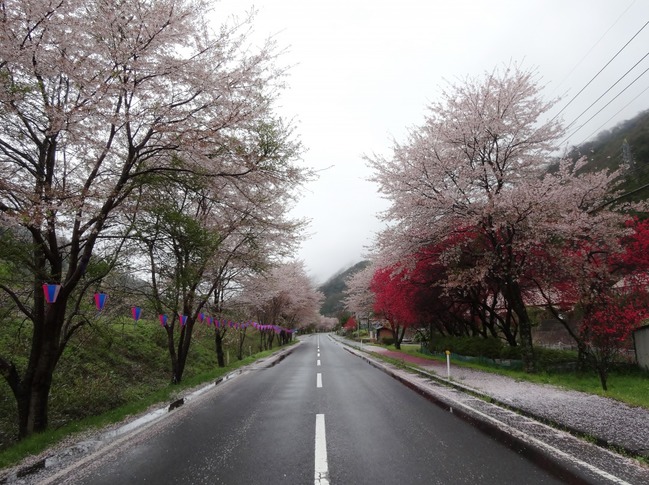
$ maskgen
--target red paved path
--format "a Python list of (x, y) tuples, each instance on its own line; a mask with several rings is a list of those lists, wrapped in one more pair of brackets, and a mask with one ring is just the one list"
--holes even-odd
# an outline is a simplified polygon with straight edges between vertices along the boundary
[(402, 360), (419, 366), (431, 368), (434, 367), (444, 367), (445, 364), (436, 360), (419, 357), (409, 354), (391, 350), (376, 346), (366, 345), (362, 349), (372, 352), (379, 353), (381, 354), (397, 360)]

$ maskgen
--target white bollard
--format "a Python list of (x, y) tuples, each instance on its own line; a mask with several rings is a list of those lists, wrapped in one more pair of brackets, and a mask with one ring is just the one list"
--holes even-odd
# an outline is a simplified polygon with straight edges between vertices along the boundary
[(446, 353), (447, 363), (447, 379), (451, 380), (450, 379), (450, 353), (452, 353), (448, 350), (446, 350), (445, 353)]

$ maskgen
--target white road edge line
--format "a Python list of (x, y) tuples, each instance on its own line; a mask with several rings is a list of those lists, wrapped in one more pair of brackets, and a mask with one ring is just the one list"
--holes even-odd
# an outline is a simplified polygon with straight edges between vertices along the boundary
[(325, 421), (325, 414), (316, 414), (315, 437), (315, 485), (329, 485), (328, 468), (326, 444)]
[(318, 388), (322, 388), (322, 375), (321, 373), (317, 373), (316, 386)]

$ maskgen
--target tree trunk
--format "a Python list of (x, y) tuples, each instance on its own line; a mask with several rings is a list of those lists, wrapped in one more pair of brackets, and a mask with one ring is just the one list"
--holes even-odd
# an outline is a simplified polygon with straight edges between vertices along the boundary
[(46, 430), (48, 423), (48, 406), (52, 380), (53, 366), (47, 366), (37, 372), (32, 377), (22, 381), (16, 396), (18, 415), (19, 438), (22, 439), (34, 433), (42, 432)]
[(48, 424), (48, 411), (49, 399), (54, 372), (62, 350), (60, 340), (61, 331), (66, 304), (62, 302), (56, 309), (50, 308), (42, 320), (34, 322), (34, 332), (32, 338), (31, 354), (25, 373), (21, 379), (14, 364), (0, 359), (0, 371), (12, 390), (17, 404), (19, 438), (22, 439), (32, 434), (46, 431)]
[(243, 329), (239, 329), (238, 332), (238, 349), (237, 356), (238, 360), (242, 360), (243, 358), (243, 348), (245, 341), (246, 336), (247, 328), (244, 327)]
[[(67, 295), (60, 294), (57, 303), (48, 304), (38, 319), (34, 321), (34, 327), (30, 357), (28, 365), (24, 375), (16, 389), (15, 394), (18, 408), (19, 424), (19, 435), (21, 439), (34, 433), (45, 431), (48, 424), (48, 406), (53, 374), (61, 353), (61, 335), (67, 303)], [(39, 304), (41, 292), (35, 299), (36, 304)]]
[(390, 327), (392, 332), (395, 348), (395, 349), (399, 350), (400, 348), (400, 342), (401, 344), (399, 337), (400, 327), (398, 324), (394, 323), (390, 323)]
[(431, 319), (429, 323), (428, 328), (428, 341), (426, 342), (428, 350), (432, 354), (434, 353), (433, 344), (433, 332), (435, 328), (434, 324)]
[(21, 439), (32, 434), (45, 431), (48, 425), (48, 406), (53, 372), (44, 372), (37, 376), (35, 375), (30, 385), (25, 391), (25, 396), (19, 400), (19, 436)]
[(525, 306), (523, 300), (520, 287), (518, 283), (512, 279), (508, 278), (505, 295), (512, 310), (518, 318), (519, 332), (522, 359), (525, 372), (531, 373), (536, 371), (533, 347), (531, 328), (531, 322)]
[(225, 361), (223, 347), (222, 342), (223, 344), (223, 336), (218, 328), (215, 328), (215, 348), (217, 357), (217, 361), (218, 367), (225, 367)]
[(171, 361), (171, 380), (172, 384), (177, 383), (176, 379), (178, 364), (178, 360), (175, 348), (174, 337), (174, 332), (172, 327), (166, 325), (165, 329), (167, 333), (167, 345)]
[(603, 390), (607, 392), (607, 379), (608, 375), (607, 371), (606, 364), (601, 362), (597, 364), (597, 370)]
[(189, 351), (194, 323), (188, 318), (185, 325), (182, 328), (180, 335), (178, 346), (178, 356), (177, 363), (174, 375), (174, 383), (180, 383), (183, 375)]
[(397, 340), (395, 340), (395, 348), (399, 350), (401, 349), (401, 344), (405, 334), (406, 327), (405, 326), (398, 329), (397, 330)]

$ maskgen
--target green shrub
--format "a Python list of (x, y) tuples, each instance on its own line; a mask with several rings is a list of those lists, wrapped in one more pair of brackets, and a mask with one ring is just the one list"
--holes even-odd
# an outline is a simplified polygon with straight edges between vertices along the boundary
[(574, 368), (578, 360), (577, 351), (555, 349), (540, 347), (534, 347), (535, 359), (540, 370), (553, 371), (570, 370)]
[(385, 345), (393, 345), (394, 343), (394, 338), (392, 337), (385, 337), (381, 338), (381, 343)]
[(486, 338), (474, 337), (434, 336), (429, 345), (429, 349), (434, 352), (444, 352), (447, 350), (459, 355), (481, 357), (495, 359), (500, 357), (504, 346), (501, 340), (494, 338)]
[(520, 347), (513, 347), (509, 345), (504, 345), (501, 350), (500, 355), (500, 359), (521, 360), (521, 351)]

